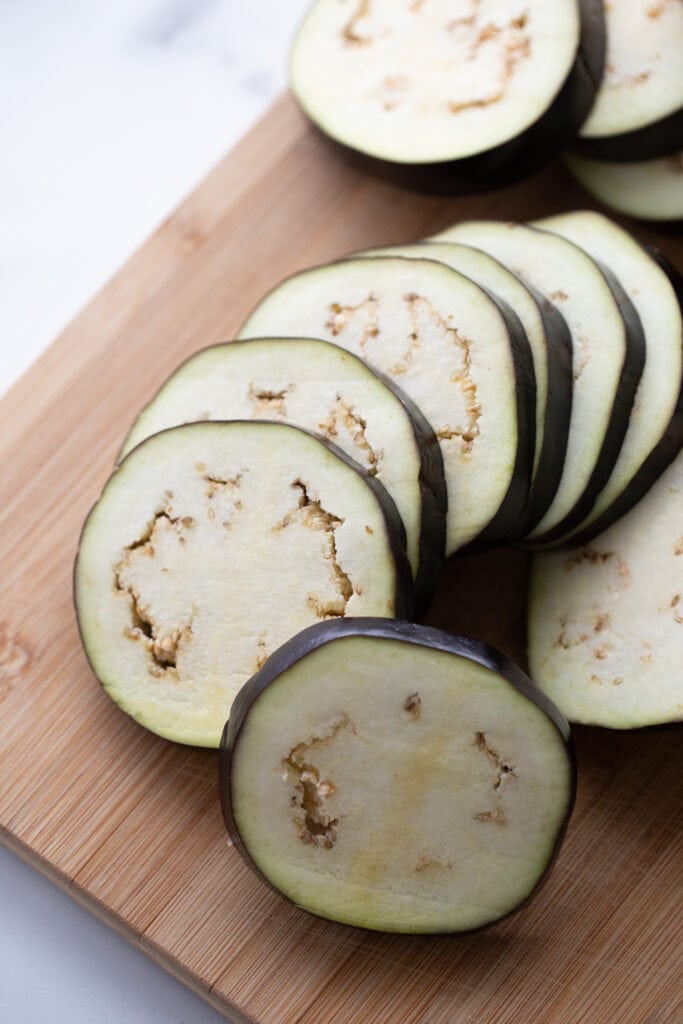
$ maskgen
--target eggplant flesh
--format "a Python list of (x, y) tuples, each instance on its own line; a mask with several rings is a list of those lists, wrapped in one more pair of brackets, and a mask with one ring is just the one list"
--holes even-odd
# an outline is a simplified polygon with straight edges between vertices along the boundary
[(212, 346), (194, 355), (172, 375), (138, 417), (123, 446), (122, 456), (149, 434), (184, 423), (204, 420), (263, 419), (292, 423), (329, 439), (385, 486), (393, 498), (406, 529), (406, 546), (415, 581), (415, 602), (427, 606), (432, 596), (445, 544), (446, 489), (439, 445), (422, 412), (387, 379), (381, 379), (360, 359), (337, 346), (321, 340), (294, 338), (263, 338)]
[(321, 337), (354, 352), (392, 380), (421, 408), (440, 442), (448, 495), (446, 555), (481, 539), (504, 535), (514, 528), (528, 495), (534, 447), (535, 392), (532, 357), (525, 334), (514, 329), (497, 303), (474, 282), (439, 262), (398, 257), (354, 258), (305, 271), (279, 284), (255, 309), (239, 332), (241, 339), (275, 333)]
[(473, 245), (491, 254), (560, 308), (572, 334), (573, 382), (571, 417), (561, 480), (548, 511), (528, 534), (525, 543), (550, 543), (564, 536), (587, 516), (612, 471), (625, 435), (645, 357), (645, 340), (638, 316), (618, 281), (577, 246), (563, 238), (527, 225), (489, 221), (473, 221), (459, 223), (435, 237)]
[(586, 158), (574, 152), (565, 154), (564, 158), (569, 168), (586, 190), (610, 208), (632, 217), (679, 229), (683, 228), (683, 147), (670, 155), (659, 159), (618, 163)]
[(331, 617), (370, 613), (382, 616), (411, 615), (411, 576), (403, 547), (403, 528), (389, 493), (337, 449), (305, 431), (284, 423), (238, 422), (188, 424), (155, 434), (136, 447), (114, 472), (84, 525), (75, 570), (75, 602), (83, 645), (94, 672), (111, 698), (145, 727), (166, 738), (193, 745), (217, 747), (234, 695), (277, 646), (306, 625)]
[(641, 501), (625, 516), (587, 545), (567, 551), (535, 555), (532, 560), (528, 615), (529, 669), (534, 680), (571, 721), (617, 729), (631, 729), (677, 721), (683, 718), (683, 548), (683, 456), (681, 452)]
[(580, 211), (543, 219), (537, 226), (568, 238), (614, 272), (634, 305), (643, 326), (646, 344), (646, 356), (627, 431), (612, 472), (587, 518), (563, 540), (563, 544), (573, 545), (586, 543), (626, 512), (639, 500), (678, 453), (683, 442), (683, 281), (673, 267), (656, 254), (649, 252), (625, 231), (602, 214), (590, 211)]
[(524, 904), (546, 875), (562, 837), (575, 798), (573, 756), (567, 723), (516, 666), (484, 644), (406, 623), (362, 619), (331, 623), (308, 629), (287, 643), (240, 692), (224, 734), (219, 763), (221, 798), (225, 822), (240, 853), (270, 885), (308, 912), (349, 925), (390, 932), (417, 933), (465, 931), (493, 923)]
[(602, 0), (570, 0), (554, 5), (541, 0), (508, 4), (504, 13), (494, 0), (469, 0), (454, 11), (452, 4), (396, 3), (392, 0), (359, 1), (349, 6), (329, 0), (317, 0), (304, 21), (293, 46), (290, 73), (291, 89), (308, 117), (345, 156), (368, 171), (418, 190), (447, 194), (462, 190), (476, 191), (520, 178), (570, 143), (591, 109), (603, 69), (605, 42)]

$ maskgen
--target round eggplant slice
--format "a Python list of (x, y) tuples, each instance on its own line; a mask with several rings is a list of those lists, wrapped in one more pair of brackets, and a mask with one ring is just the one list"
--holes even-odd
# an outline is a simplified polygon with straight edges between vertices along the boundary
[(621, 286), (605, 267), (601, 267), (576, 245), (557, 235), (524, 225), (490, 221), (471, 221), (456, 225), (438, 237), (477, 246), (495, 257), (560, 308), (572, 334), (573, 368), (573, 389), (570, 425), (561, 481), (549, 509), (527, 536), (527, 543), (548, 543), (563, 537), (586, 517), (611, 473), (625, 435), (644, 362), (645, 342), (640, 320)]
[(305, 271), (281, 283), (260, 303), (240, 331), (240, 337), (257, 337), (277, 333), (326, 338), (359, 356), (393, 381), (422, 409), (441, 445), (448, 495), (446, 555), (474, 542), (491, 544), (514, 528), (528, 494), (534, 439), (535, 395), (532, 360), (527, 340), (485, 291), (447, 266), (430, 260), (383, 257), (351, 259)]
[(415, 603), (426, 606), (431, 601), (443, 555), (445, 539), (446, 489), (439, 443), (421, 411), (386, 378), (381, 379), (359, 358), (329, 342), (311, 339), (264, 338), (213, 346), (194, 355), (173, 374), (139, 416), (123, 445), (122, 456), (147, 436), (169, 427), (199, 420), (266, 419), (299, 425), (332, 441), (386, 487), (395, 502), (406, 529), (406, 546), (415, 581)]
[(419, 243), (371, 250), (358, 255), (368, 256), (391, 255), (437, 260), (468, 277), (485, 290), (497, 301), (506, 304), (508, 315), (511, 311), (518, 317), (529, 343), (533, 362), (536, 392), (535, 447), (531, 486), (524, 514), (520, 519), (513, 534), (514, 540), (526, 534), (547, 510), (560, 481), (568, 435), (572, 393), (572, 363), (571, 336), (565, 321), (558, 309), (523, 283), (499, 262), (481, 250), (457, 243), (424, 241)]
[(672, 266), (658, 256), (654, 256), (620, 227), (601, 214), (589, 210), (554, 216), (538, 222), (537, 226), (566, 237), (615, 273), (635, 307), (644, 329), (646, 344), (646, 358), (627, 431), (611, 475), (587, 517), (565, 540), (573, 546), (586, 543), (630, 509), (644, 494), (679, 452), (683, 441), (683, 281)]
[(528, 626), (530, 671), (535, 681), (572, 721), (620, 729), (638, 728), (683, 719), (683, 481), (683, 453), (679, 455), (636, 507), (590, 544), (568, 552), (540, 554), (532, 558)]
[(166, 738), (198, 746), (217, 747), (236, 692), (278, 646), (305, 626), (330, 617), (371, 614), (389, 616), (410, 614), (410, 569), (402, 548), (403, 528), (392, 500), (379, 482), (366, 475), (339, 450), (303, 430), (286, 424), (236, 421), (185, 425), (153, 435), (133, 450), (113, 474), (84, 525), (75, 570), (75, 601), (83, 644), (94, 671), (111, 698), (145, 727)]
[(366, 169), (410, 187), (445, 194), (465, 189), (477, 190), (521, 177), (571, 142), (591, 108), (603, 68), (605, 40), (601, 0), (513, 0), (503, 6), (495, 0), (462, 0), (458, 3), (397, 0), (317, 0), (304, 20), (292, 49), (290, 73), (291, 89), (310, 120), (350, 158)]
[(594, 105), (580, 132), (580, 138), (575, 144), (577, 151), (588, 157), (609, 160), (646, 160), (665, 156), (683, 146), (683, 75), (680, 70), (683, 51), (683, 4), (678, 0), (620, 0), (604, 4), (607, 44), (605, 71)]
[(574, 801), (574, 767), (567, 723), (516, 666), (487, 645), (429, 628), (365, 619), (312, 626), (280, 649), (238, 695), (220, 750), (220, 789), (225, 821), (237, 848), (264, 879), (305, 911), (343, 923), (388, 932), (416, 933), (461, 932), (491, 924), (518, 908), (534, 892), (556, 853)]
[(565, 160), (570, 169), (585, 189), (607, 206), (621, 213), (640, 219), (683, 228), (683, 148), (662, 159), (622, 163), (616, 163), (590, 159), (571, 153), (565, 155)]

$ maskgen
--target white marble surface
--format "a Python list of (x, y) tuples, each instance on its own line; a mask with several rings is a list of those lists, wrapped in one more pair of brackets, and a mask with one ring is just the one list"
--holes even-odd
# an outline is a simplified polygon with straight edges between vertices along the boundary
[[(141, 242), (261, 114), (285, 85), (287, 52), (291, 35), (309, 0), (115, 0), (9, 0), (0, 5), (0, 394), (5, 391)], [(0, 847), (0, 1023), (9, 1024), (211, 1024), (223, 1019), (4, 848)]]

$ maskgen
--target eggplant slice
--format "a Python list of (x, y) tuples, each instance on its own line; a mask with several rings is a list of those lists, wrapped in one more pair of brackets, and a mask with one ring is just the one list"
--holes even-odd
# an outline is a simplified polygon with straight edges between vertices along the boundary
[(326, 338), (361, 357), (371, 366), (396, 382), (424, 413), (441, 445), (448, 496), (446, 555), (472, 543), (492, 543), (515, 528), (528, 494), (534, 443), (535, 395), (532, 359), (527, 337), (508, 319), (493, 299), (476, 284), (445, 265), (430, 260), (383, 257), (350, 259), (305, 271), (281, 283), (258, 305), (240, 331), (240, 338), (280, 334)]
[(458, 3), (417, 0), (316, 0), (299, 30), (291, 55), (290, 82), (293, 93), (311, 121), (350, 158), (368, 170), (414, 188), (447, 194), (465, 188), (477, 190), (521, 177), (570, 143), (592, 106), (603, 69), (605, 42), (602, 0), (513, 0), (504, 6), (494, 0), (462, 0)]
[(629, 729), (682, 720), (683, 711), (683, 453), (678, 456), (637, 506), (589, 545), (566, 552), (535, 555), (532, 560), (528, 620), (530, 672), (534, 680), (571, 721), (620, 729)]
[(584, 544), (608, 527), (638, 501), (677, 455), (683, 443), (683, 281), (675, 269), (658, 254), (652, 254), (620, 227), (601, 214), (589, 210), (549, 217), (537, 222), (537, 226), (568, 238), (614, 272), (634, 305), (644, 329), (646, 345), (646, 357), (628, 428), (612, 473), (588, 516), (564, 541), (572, 545)]
[(267, 338), (216, 345), (196, 353), (173, 374), (138, 417), (122, 448), (122, 456), (148, 435), (184, 423), (205, 420), (266, 419), (298, 425), (332, 441), (386, 487), (395, 502), (406, 529), (406, 546), (415, 581), (415, 604), (426, 606), (431, 601), (443, 556), (445, 539), (446, 488), (439, 444), (421, 411), (386, 378), (382, 379), (359, 358), (329, 342), (314, 339)]
[(526, 542), (544, 544), (560, 539), (580, 523), (590, 511), (615, 465), (628, 424), (645, 358), (645, 339), (638, 315), (617, 280), (572, 242), (551, 233), (524, 225), (492, 221), (474, 221), (458, 224), (436, 237), (474, 245), (492, 255), (560, 308), (571, 332), (573, 353), (573, 392), (570, 425), (561, 481), (549, 509), (528, 535)]
[(683, 147), (683, 4), (678, 0), (619, 0), (605, 3), (607, 49), (604, 75), (594, 105), (580, 132), (580, 138), (575, 144), (577, 151), (588, 157), (607, 160), (643, 161), (665, 156)]
[(670, 156), (658, 159), (623, 163), (616, 163), (585, 158), (573, 152), (565, 154), (564, 158), (569, 168), (586, 190), (610, 208), (632, 217), (678, 228), (683, 228), (683, 146)]
[(568, 436), (572, 395), (572, 359), (571, 336), (565, 321), (558, 309), (541, 295), (525, 285), (499, 262), (479, 249), (452, 242), (425, 241), (417, 243), (373, 249), (357, 255), (364, 256), (392, 255), (436, 260), (465, 275), (487, 291), (496, 301), (504, 303), (518, 317), (529, 342), (533, 362), (536, 393), (535, 446), (531, 486), (524, 515), (517, 524), (511, 540), (527, 533), (546, 511), (559, 485)]
[(83, 644), (93, 669), (109, 696), (142, 725), (165, 738), (199, 746), (217, 747), (236, 692), (276, 648), (306, 625), (331, 617), (350, 615), (410, 616), (410, 568), (402, 548), (403, 528), (394, 504), (385, 489), (330, 444), (287, 423), (237, 422), (187, 424), (152, 436), (135, 448), (114, 472), (84, 525), (75, 570), (75, 601)]
[(240, 853), (266, 881), (304, 910), (339, 922), (382, 931), (409, 933), (456, 932), (482, 927), (509, 914), (527, 900), (547, 872), (560, 843), (574, 800), (574, 763), (567, 722), (512, 662), (485, 644), (425, 627), (365, 619), (322, 624), (304, 631), (279, 650), (239, 694), (223, 738), (219, 763), (222, 806), (226, 824)]

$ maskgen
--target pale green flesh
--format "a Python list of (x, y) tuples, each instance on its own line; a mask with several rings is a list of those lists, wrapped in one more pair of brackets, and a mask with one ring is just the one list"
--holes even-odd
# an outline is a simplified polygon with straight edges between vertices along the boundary
[(178, 424), (200, 420), (265, 419), (291, 423), (325, 436), (385, 485), (394, 499), (406, 529), (408, 555), (415, 576), (418, 567), (421, 526), (420, 454), (410, 418), (402, 403), (359, 359), (331, 344), (313, 339), (277, 338), (225, 344), (203, 350), (179, 368), (140, 415), (126, 441), (122, 456), (148, 435)]
[(153, 436), (135, 449), (116, 471), (86, 522), (80, 545), (75, 578), (76, 603), (83, 642), (95, 672), (112, 699), (147, 728), (172, 740), (216, 748), (235, 694), (272, 651), (300, 629), (322, 619), (347, 614), (394, 616), (397, 575), (385, 519), (376, 497), (360, 475), (314, 438), (284, 424), (234, 424), (188, 425)]
[(571, 721), (617, 728), (632, 728), (679, 720), (683, 717), (683, 457), (682, 453), (633, 510), (585, 547), (559, 553), (537, 555), (533, 558), (529, 602), (529, 659), (532, 678)]
[(667, 157), (640, 162), (628, 162), (620, 163), (588, 159), (572, 153), (565, 155), (566, 163), (587, 191), (611, 208), (631, 216), (648, 220), (663, 221), (674, 221), (683, 219), (683, 149)]
[[(527, 898), (545, 871), (569, 810), (571, 775), (565, 743), (548, 717), (493, 671), (445, 652), (389, 640), (356, 637), (340, 639), (307, 655), (269, 685), (251, 707), (236, 744), (232, 764), (233, 814), (248, 853), (269, 881), (295, 903), (321, 916), (368, 928), (404, 932), (467, 930), (500, 918)], [(304, 782), (308, 782), (307, 804), (303, 806)]]
[(278, 334), (328, 339), (366, 360), (370, 366), (391, 378), (420, 408), (440, 441), (448, 494), (446, 554), (450, 554), (471, 541), (493, 520), (509, 489), (516, 463), (518, 435), (516, 371), (508, 328), (496, 304), (479, 286), (445, 265), (430, 260), (383, 257), (351, 259), (306, 271), (284, 281), (263, 299), (240, 330), (240, 339)]

